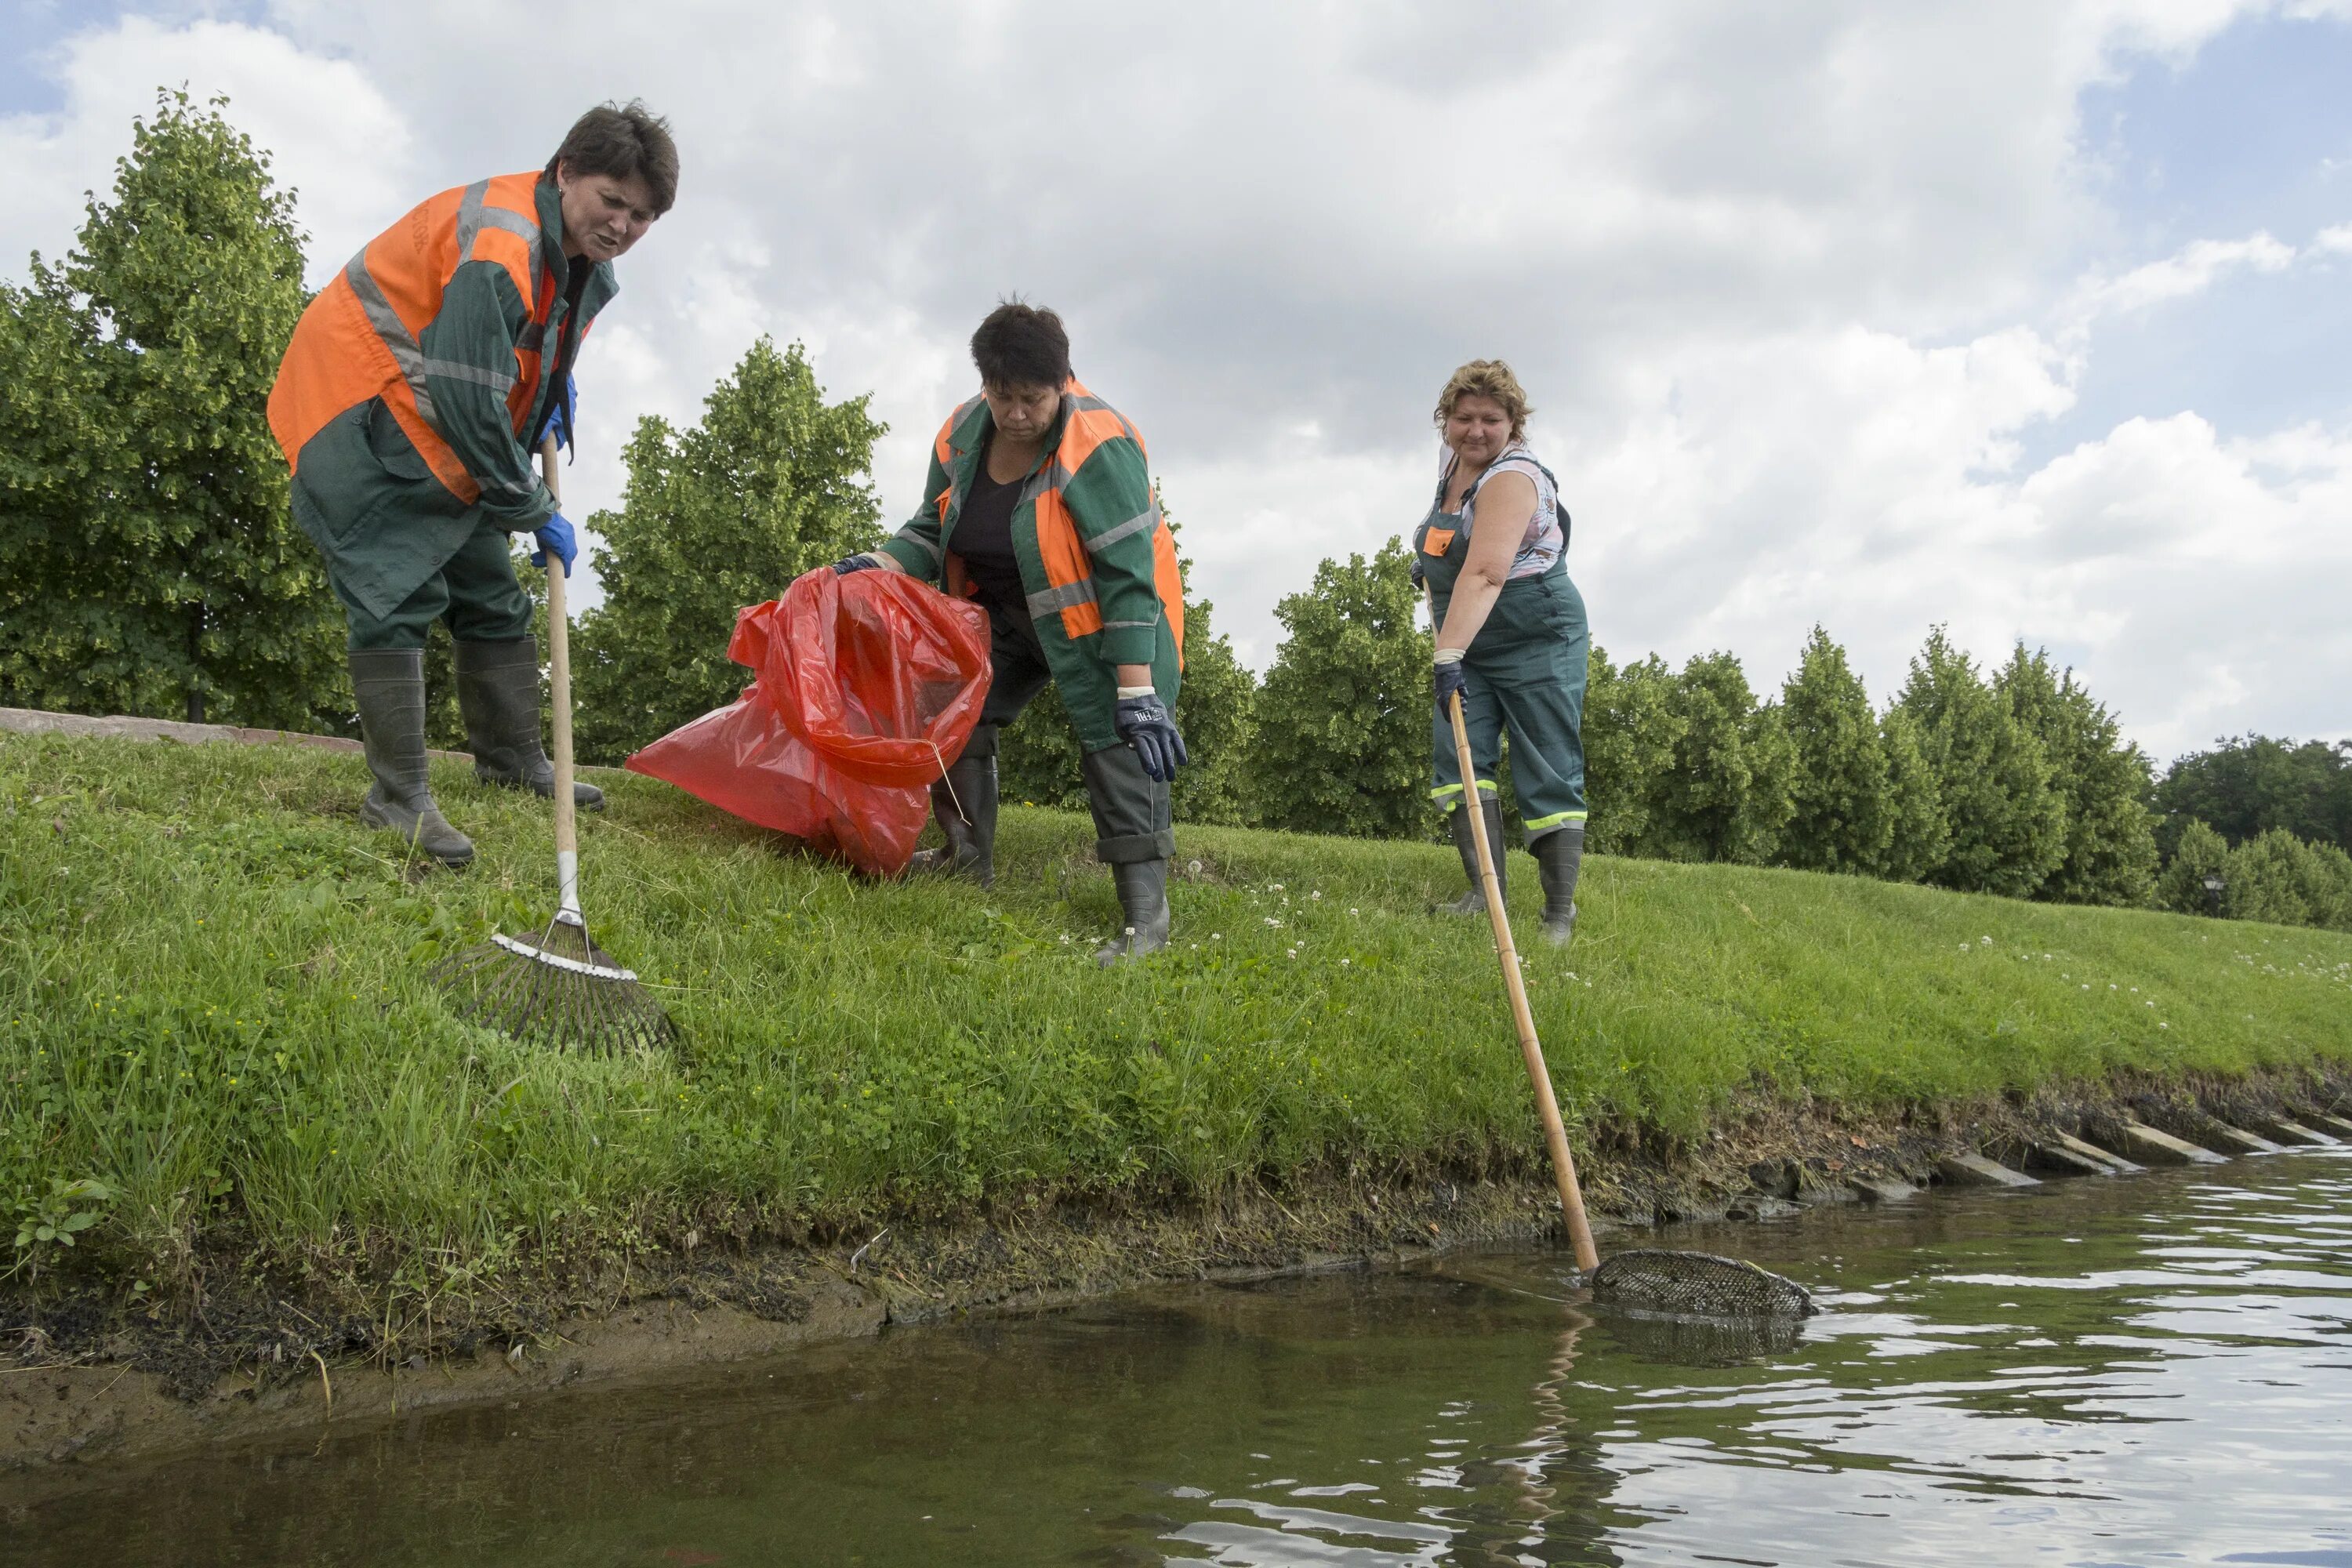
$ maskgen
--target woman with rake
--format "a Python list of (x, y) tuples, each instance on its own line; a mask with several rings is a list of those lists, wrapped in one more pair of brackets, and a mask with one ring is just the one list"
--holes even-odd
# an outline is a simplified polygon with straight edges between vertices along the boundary
[[(360, 815), (453, 868), (471, 862), (475, 847), (441, 815), (427, 784), (423, 655), (431, 623), (444, 620), (455, 639), (458, 700), (480, 780), (551, 795), (555, 773), (541, 746), (539, 654), (531, 635), (532, 605), (514, 574), (509, 539), (527, 531), (568, 571), (577, 555), (574, 531), (530, 460), (545, 432), (569, 443), (572, 421), (572, 370), (584, 332), (617, 289), (613, 265), (674, 202), (678, 156), (666, 124), (636, 104), (594, 108), (574, 124), (544, 169), (491, 177), (429, 198), (363, 247), (305, 309), (268, 403), (272, 429), (291, 467), (293, 514), (320, 550), (350, 624), (350, 668), (373, 784)], [(576, 804), (597, 809), (602, 793), (578, 783)]]

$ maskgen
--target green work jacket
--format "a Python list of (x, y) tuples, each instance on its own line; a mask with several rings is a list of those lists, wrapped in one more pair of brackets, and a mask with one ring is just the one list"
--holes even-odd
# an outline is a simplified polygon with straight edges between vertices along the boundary
[(539, 225), (538, 258), (553, 288), (550, 319), (539, 323), (505, 268), (487, 258), (465, 261), (447, 279), (436, 317), (417, 337), (427, 363), (436, 426), (482, 489), (471, 504), (441, 484), (380, 398), (361, 403), (328, 423), (300, 451), (291, 484), (293, 515), (323, 552), (339, 580), (373, 615), (387, 616), (436, 573), (484, 523), (512, 532), (534, 530), (556, 510), (554, 499), (532, 469), (529, 432), (517, 436), (504, 390), (518, 373), (517, 343), (544, 341), (530, 408), (543, 411), (562, 344), (583, 331), (618, 290), (612, 264), (599, 261), (583, 289), (576, 324), (571, 319), (572, 261), (563, 252), (560, 192), (544, 177), (534, 193)]
[[(1109, 411), (1074, 382), (1012, 515), (1012, 541), (1040, 642), (1083, 750), (1091, 752), (1121, 743), (1114, 723), (1118, 665), (1150, 666), (1157, 693), (1172, 710), (1181, 686), (1181, 583), (1171, 584), (1176, 571), (1141, 444), (1130, 431), (1094, 438), (1073, 472), (1060, 467), (1077, 443), (1070, 440), (1072, 420)], [(951, 415), (935, 441), (921, 510), (880, 549), (919, 580), (945, 584), (957, 522), (994, 426), (984, 399), (976, 395)], [(1079, 600), (1073, 584), (1053, 583), (1039, 544), (1039, 498), (1058, 480), (1062, 501), (1090, 569), (1082, 598), (1098, 610), (1099, 628), (1073, 635), (1062, 608)]]

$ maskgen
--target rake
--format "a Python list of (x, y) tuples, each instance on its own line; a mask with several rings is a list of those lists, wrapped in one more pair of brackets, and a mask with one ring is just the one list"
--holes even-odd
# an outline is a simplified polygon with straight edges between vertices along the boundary
[[(564, 567), (551, 551), (547, 563), (554, 806), (559, 907), (546, 925), (528, 936), (495, 932), (488, 942), (451, 956), (430, 972), (460, 1012), (474, 1021), (521, 1039), (564, 1048), (618, 1049), (656, 1047), (672, 1037), (675, 1026), (631, 972), (592, 942), (580, 902)], [(552, 494), (557, 489), (556, 447), (551, 437), (541, 443), (543, 478)]]

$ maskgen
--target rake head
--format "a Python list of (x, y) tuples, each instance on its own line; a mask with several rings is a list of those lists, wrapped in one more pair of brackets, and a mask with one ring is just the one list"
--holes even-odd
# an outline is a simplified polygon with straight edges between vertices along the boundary
[(519, 1039), (562, 1048), (615, 1051), (660, 1046), (673, 1037), (675, 1026), (634, 975), (590, 941), (583, 921), (566, 910), (529, 937), (495, 933), (489, 941), (446, 958), (429, 973), (463, 1016)]

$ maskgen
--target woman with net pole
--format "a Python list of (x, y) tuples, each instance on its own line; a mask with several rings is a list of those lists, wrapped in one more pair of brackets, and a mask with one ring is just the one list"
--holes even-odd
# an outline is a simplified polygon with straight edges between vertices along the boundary
[(1433, 796), (1445, 812), (1470, 889), (1448, 911), (1483, 915), (1484, 898), (1449, 712), (1453, 694), (1461, 692), (1488, 843), (1500, 846), (1502, 822), (1496, 781), (1503, 731), (1510, 732), (1512, 774), (1528, 850), (1537, 863), (1545, 896), (1542, 927), (1553, 943), (1570, 942), (1587, 816), (1580, 721), (1590, 637), (1583, 602), (1564, 568), (1570, 520), (1559, 505), (1555, 479), (1525, 441), (1528, 397), (1507, 363), (1480, 359), (1460, 366), (1443, 389), (1434, 414), (1444, 444), (1433, 507), (1414, 535), (1414, 578), (1430, 591), (1435, 636)]
[(992, 688), (969, 744), (930, 793), (947, 847), (918, 856), (914, 868), (992, 881), (999, 733), (1050, 683), (1057, 687), (1077, 736), (1099, 859), (1110, 866), (1122, 912), (1121, 929), (1097, 954), (1106, 965), (1159, 950), (1168, 943), (1167, 864), (1173, 852), (1171, 782), (1188, 756), (1173, 719), (1181, 669), (1182, 585), (1171, 534), (1162, 516), (1137, 428), (1071, 374), (1066, 331), (1055, 312), (1016, 301), (1002, 304), (981, 323), (970, 344), (982, 389), (950, 414), (936, 438), (919, 511), (878, 550), (835, 563), (836, 573), (877, 567), (910, 574), (986, 608), (992, 629)]

